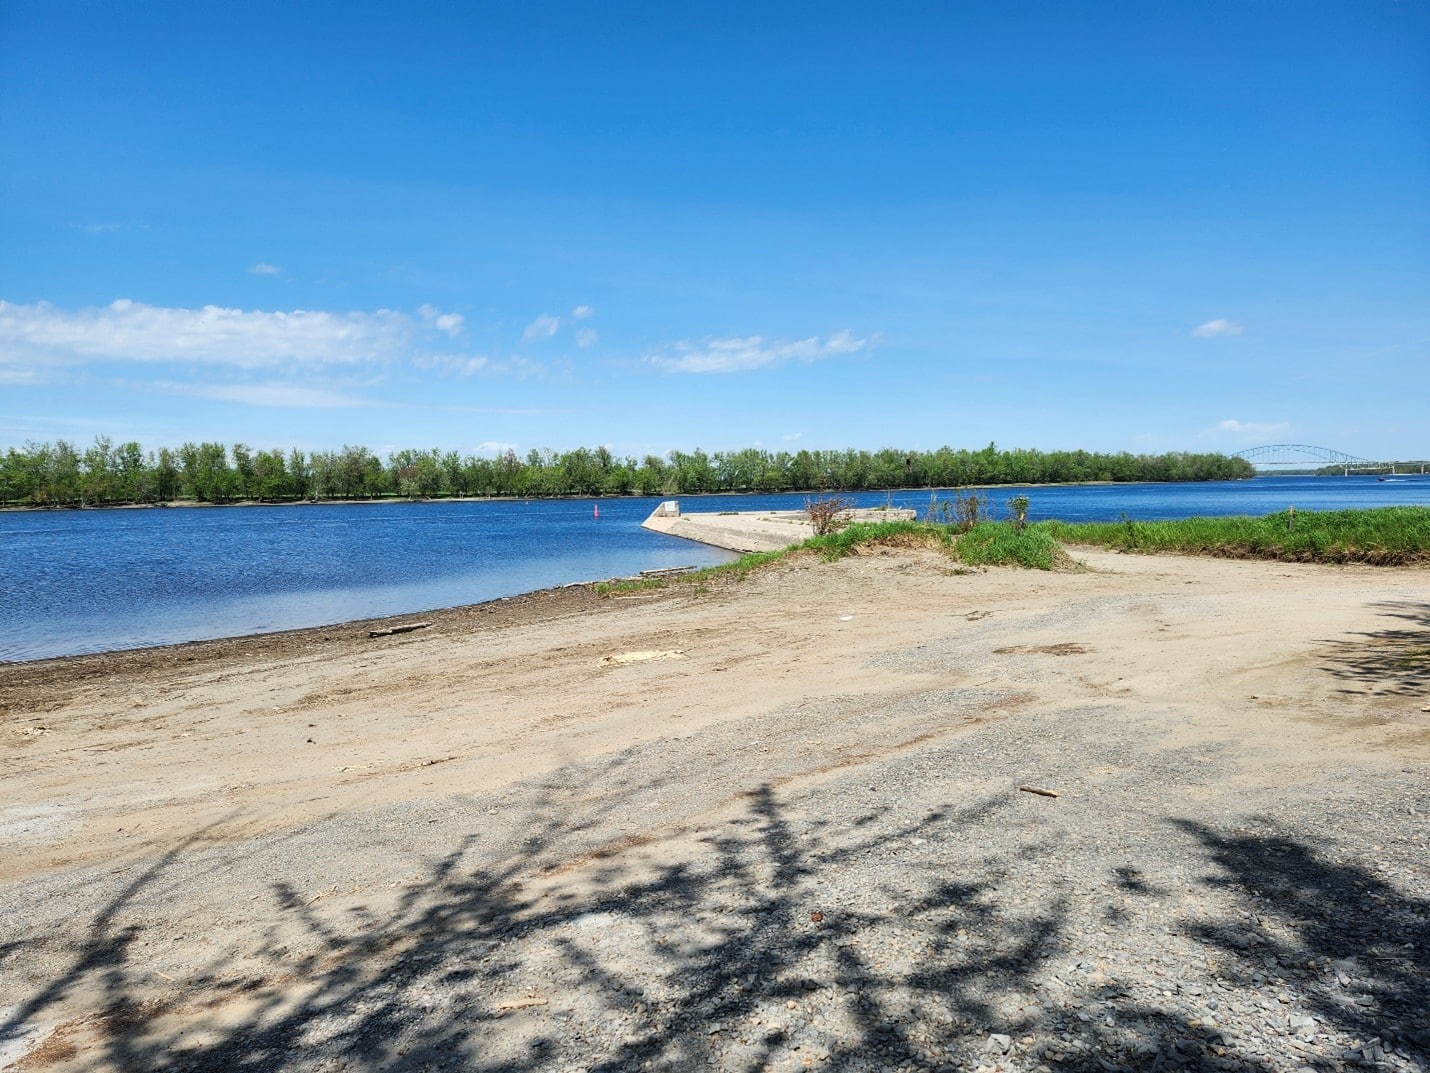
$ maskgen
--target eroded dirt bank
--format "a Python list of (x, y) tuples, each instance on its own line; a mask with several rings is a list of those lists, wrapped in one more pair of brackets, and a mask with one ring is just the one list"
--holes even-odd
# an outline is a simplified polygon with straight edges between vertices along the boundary
[(896, 552), (826, 563), (796, 559), (727, 589), (602, 600), (581, 589), (430, 616), (429, 630), (374, 640), (357, 626), (0, 668), (0, 1064), (27, 1069), (866, 1069), (1342, 1068), (1351, 1061), (1423, 1069), (1430, 1042), (1430, 848), (1430, 572), (1084, 554), (1089, 573), (964, 572), (931, 553)]

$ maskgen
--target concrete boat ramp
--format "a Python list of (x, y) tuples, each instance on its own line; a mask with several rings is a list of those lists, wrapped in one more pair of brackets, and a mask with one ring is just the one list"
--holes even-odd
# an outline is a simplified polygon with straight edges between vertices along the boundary
[[(646, 529), (741, 553), (778, 550), (800, 543), (814, 535), (812, 524), (805, 510), (791, 510), (708, 512), (682, 513), (678, 499), (662, 503), (642, 524)], [(916, 512), (907, 509), (859, 508), (842, 513), (843, 521), (880, 521), (913, 520)]]

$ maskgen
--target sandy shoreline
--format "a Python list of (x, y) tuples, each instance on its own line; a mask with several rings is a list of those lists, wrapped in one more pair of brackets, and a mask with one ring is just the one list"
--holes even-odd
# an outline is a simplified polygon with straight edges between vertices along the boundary
[[(803, 542), (816, 535), (808, 510), (773, 510), (730, 512), (686, 512), (666, 513), (663, 503), (641, 525), (648, 530), (739, 553), (776, 551)], [(875, 508), (854, 508), (841, 511), (845, 523), (861, 523), (914, 520), (917, 512), (907, 509)], [(679, 501), (669, 501), (673, 508)]]
[[(0, 667), (0, 1068), (124, 1068), (270, 1068), (436, 1068), (451, 1059), (474, 1068), (755, 1068), (743, 1041), (752, 1017), (778, 1018), (784, 1036), (756, 1047), (765, 1065), (846, 1069), (891, 1047), (917, 1068), (987, 1064), (988, 1033), (1011, 1033), (1002, 1069), (1077, 1068), (1073, 1036), (1114, 1032), (1168, 1049), (1167, 1032), (1195, 1036), (1190, 994), (1154, 981), (1158, 957), (1185, 982), (1242, 957), (1216, 927), (1245, 924), (1248, 897), (1283, 958), (1219, 991), (1229, 1068), (1296, 1068), (1378, 1035), (1404, 1041), (1385, 1061), (1412, 1070), (1430, 943), (1425, 815), (1430, 800), (1430, 572), (1085, 553), (1089, 572), (964, 571), (930, 552), (875, 553), (830, 564), (799, 556), (741, 582), (603, 598), (583, 586), (422, 615), (432, 628), (372, 639), (366, 623)], [(1380, 980), (1375, 1002), (1341, 1008), (1304, 964), (1349, 954), (1315, 927), (1322, 902), (1268, 905), (1274, 874), (1223, 886), (1205, 877), (1231, 866), (1218, 841), (1268, 831), (1261, 867), (1295, 856), (1299, 890), (1345, 874), (1347, 892), (1378, 890), (1379, 914), (1341, 907), (1369, 929), (1355, 944), (1393, 957), (1347, 975)], [(1264, 1000), (1321, 1018), (1304, 1044), (1265, 1064), (1238, 1016)], [(1034, 978), (994, 954), (1054, 907), (1061, 922)], [(1081, 962), (1120, 979), (1125, 1002), (1084, 991)], [(952, 984), (971, 955), (1000, 968), (971, 991)], [(1138, 927), (1097, 924), (1113, 903)], [(1059, 789), (1056, 800), (1018, 793), (1024, 782)], [(951, 876), (997, 898), (950, 893)], [(1107, 1006), (1086, 1023), (1073, 1016), (1095, 1000)], [(1116, 892), (1119, 873), (1146, 893)]]

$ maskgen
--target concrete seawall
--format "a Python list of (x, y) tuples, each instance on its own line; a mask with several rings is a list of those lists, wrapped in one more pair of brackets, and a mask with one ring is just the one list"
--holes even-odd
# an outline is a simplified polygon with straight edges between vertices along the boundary
[[(681, 513), (678, 501), (671, 500), (661, 504), (641, 525), (650, 530), (741, 553), (778, 550), (802, 542), (815, 534), (805, 510), (781, 510), (746, 512), (703, 512)], [(889, 521), (914, 519), (915, 511), (903, 509), (857, 509), (844, 513), (847, 521)]]

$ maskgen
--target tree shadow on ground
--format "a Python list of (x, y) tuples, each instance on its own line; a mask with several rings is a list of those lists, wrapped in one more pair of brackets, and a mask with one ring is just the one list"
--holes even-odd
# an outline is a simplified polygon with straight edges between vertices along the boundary
[[(131, 947), (142, 931), (140, 925), (122, 920), (127, 909), (138, 895), (161, 877), (189, 849), (201, 843), (216, 824), (201, 829), (144, 867), (109, 899), (86, 927), (83, 940), (68, 969), (34, 993), (8, 1008), (0, 1019), (0, 1046), (20, 1037), (27, 1023), (38, 1020), (64, 1000), (70, 991), (86, 984), (100, 984), (112, 999), (100, 1016), (118, 1023), (131, 1021), (132, 987), (128, 975), (132, 956)], [(0, 957), (8, 957), (23, 949), (27, 943), (21, 940), (4, 943), (0, 950)]]
[[(847, 824), (825, 826), (796, 818), (773, 787), (761, 786), (726, 822), (691, 833), (679, 851), (653, 853), (638, 865), (629, 839), (573, 854), (575, 835), (601, 831), (602, 807), (571, 808), (578, 785), (550, 785), (518, 854), (497, 864), (483, 858), (477, 833), (466, 835), (388, 907), (335, 916), (282, 880), (272, 883), (278, 921), (305, 934), (302, 957), (274, 930), (251, 954), (263, 971), (237, 974), (221, 957), (158, 1001), (133, 943), (139, 925), (123, 920), (123, 907), (174, 863), (180, 849), (146, 870), (94, 920), (74, 966), (0, 1025), (0, 1035), (57, 1007), (65, 992), (88, 980), (107, 993), (92, 1067), (141, 1070), (590, 1070), (937, 1069), (977, 1065), (1065, 1070), (1264, 1069), (1261, 1053), (1114, 978), (1071, 985), (1065, 998), (1009, 1006), (1008, 995), (1037, 993), (1067, 950), (1079, 891), (1050, 888), (1029, 901), (997, 857), (981, 853), (979, 832), (1005, 821), (1005, 794), (904, 818), (886, 806), (868, 805)], [(1200, 882), (1234, 909), (1186, 926), (1195, 942), (1227, 956), (1230, 987), (1250, 987), (1268, 957), (1301, 987), (1317, 1017), (1349, 1032), (1387, 1037), (1391, 1018), (1408, 1025), (1427, 1008), (1426, 905), (1356, 867), (1332, 863), (1295, 838), (1228, 836), (1188, 820), (1172, 823), (1217, 871)], [(1132, 867), (1107, 874), (1106, 885), (1172, 913), (1176, 902)], [(917, 840), (947, 848), (930, 868), (916, 874), (887, 865), (890, 848)], [(1343, 1002), (1331, 960), (1385, 958), (1357, 975), (1374, 1003)], [(860, 901), (831, 875), (837, 867), (869, 869), (873, 893)], [(1034, 858), (1054, 855), (1054, 845), (1029, 840), (1017, 852)], [(1024, 1033), (1037, 1039), (1038, 1052), (1019, 1051)], [(1415, 1046), (1406, 1029), (1396, 1046)]]
[[(1336, 678), (1384, 694), (1411, 697), (1430, 696), (1430, 605), (1411, 602), (1388, 602), (1376, 605), (1385, 615), (1410, 624), (1410, 628), (1398, 627), (1361, 634), (1361, 640), (1332, 642), (1329, 663), (1323, 668)], [(1362, 692), (1347, 687), (1343, 692)]]
[[(1222, 834), (1202, 824), (1182, 820), (1176, 826), (1197, 838), (1221, 873), (1207, 880), (1233, 893), (1247, 909), (1242, 918), (1205, 921), (1191, 926), (1192, 937), (1223, 954), (1234, 983), (1280, 973), (1295, 981), (1298, 998), (1319, 1023), (1360, 1041), (1386, 1040), (1423, 1063), (1430, 1057), (1430, 898), (1406, 893), (1359, 865), (1328, 860), (1317, 849), (1282, 832)], [(1362, 1060), (1375, 1060), (1372, 1043)]]

